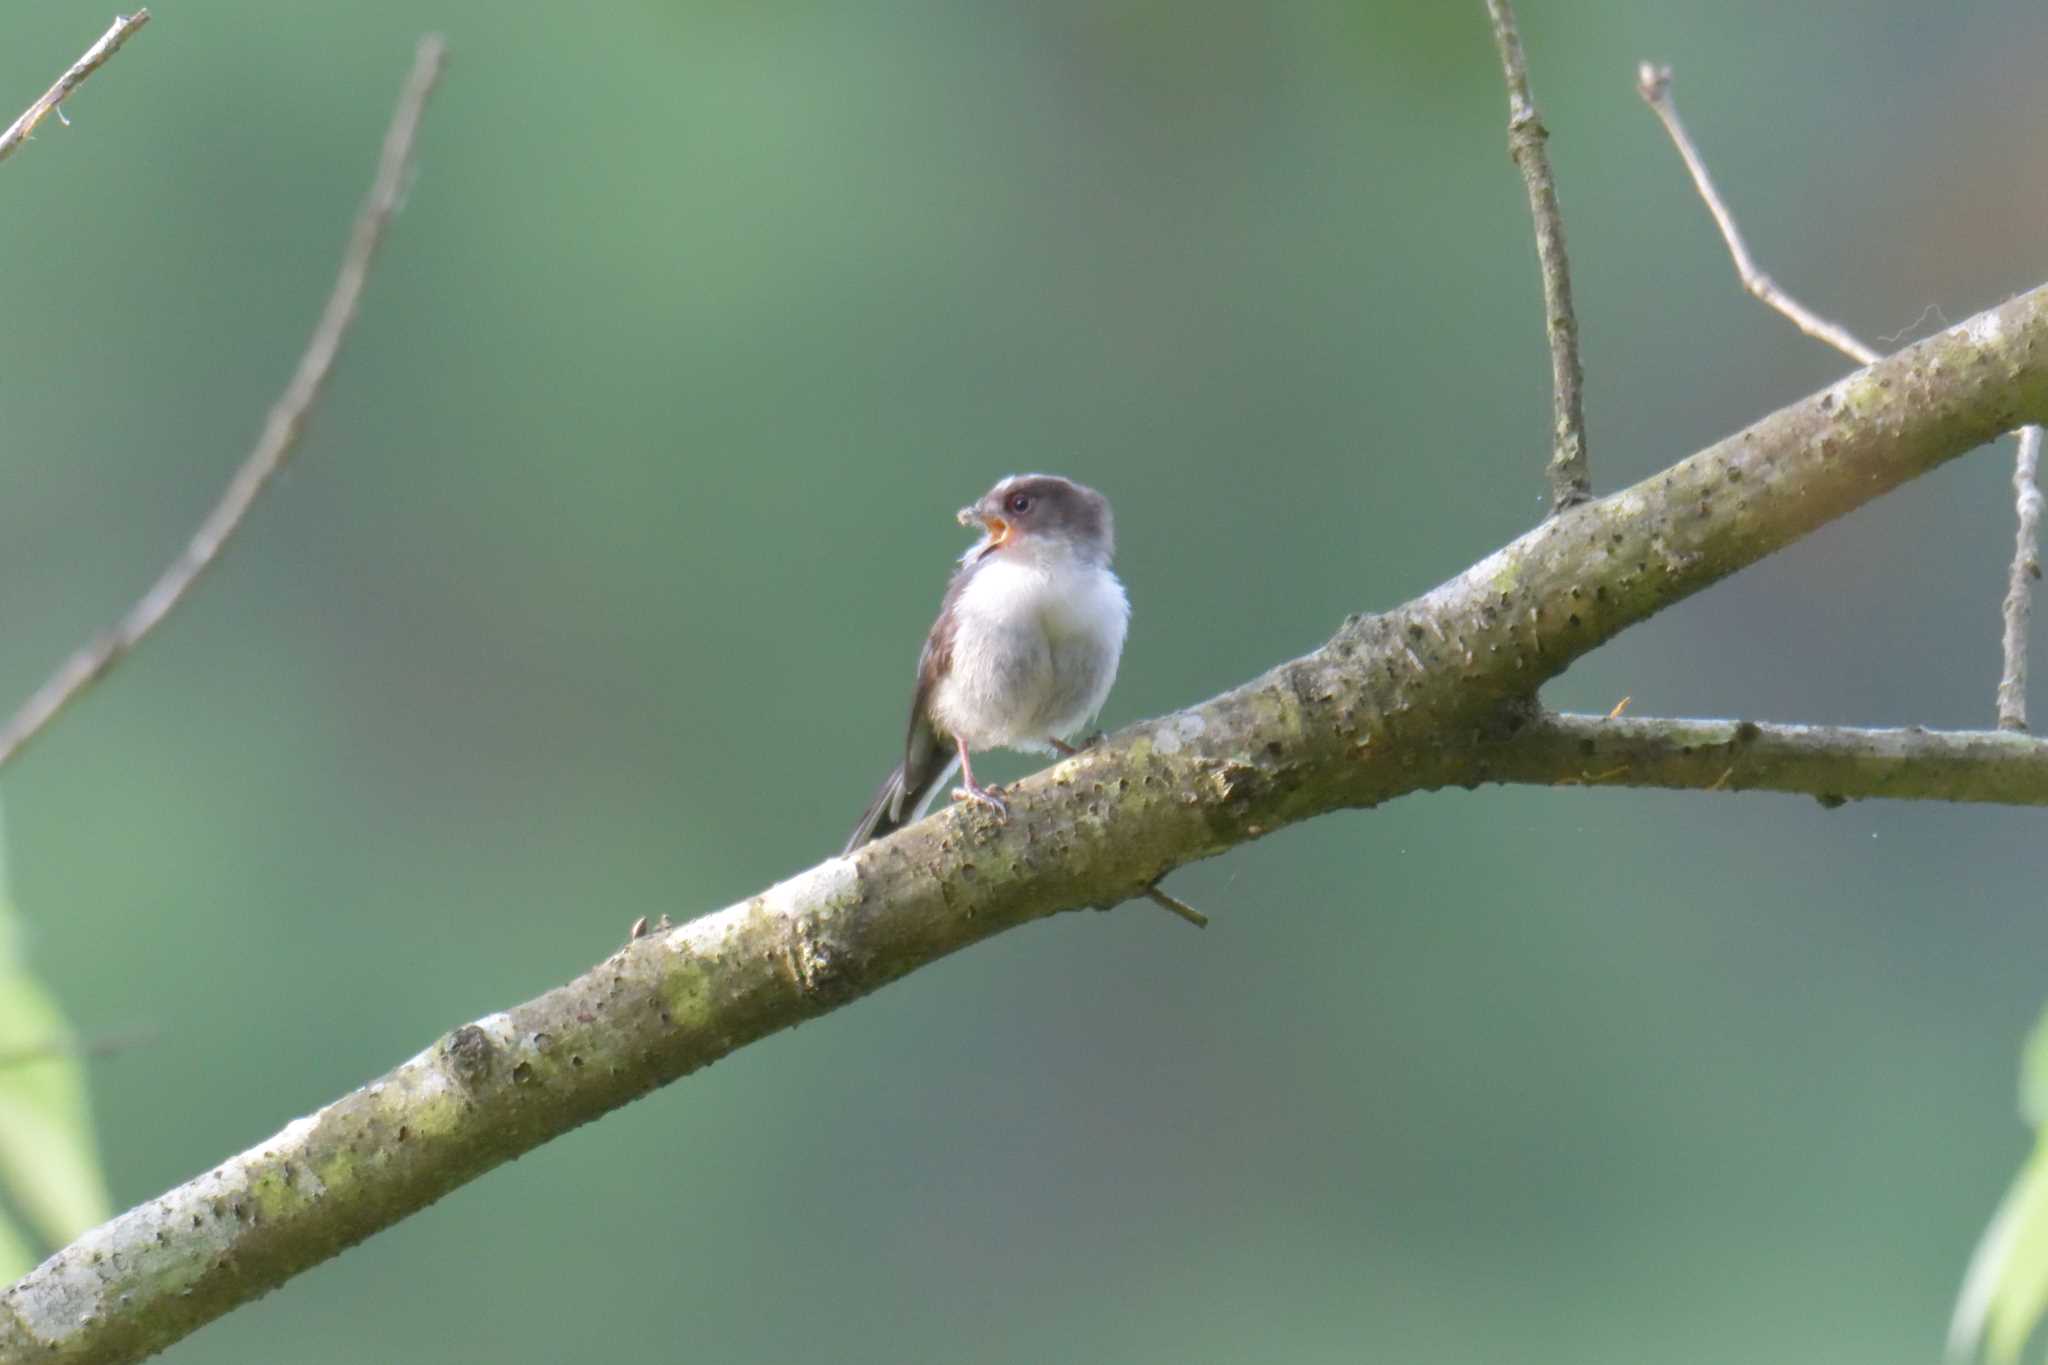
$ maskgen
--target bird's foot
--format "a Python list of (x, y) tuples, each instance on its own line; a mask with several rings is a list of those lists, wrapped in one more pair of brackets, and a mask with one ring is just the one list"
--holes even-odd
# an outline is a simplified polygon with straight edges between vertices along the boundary
[(950, 793), (955, 802), (973, 802), (987, 807), (1001, 820), (1008, 820), (1009, 807), (1000, 787), (995, 785), (982, 786), (969, 782)]

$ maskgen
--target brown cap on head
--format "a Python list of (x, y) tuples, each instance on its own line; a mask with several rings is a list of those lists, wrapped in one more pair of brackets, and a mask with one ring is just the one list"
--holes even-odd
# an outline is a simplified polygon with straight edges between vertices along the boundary
[(1114, 553), (1113, 521), (1107, 499), (1097, 491), (1060, 476), (1041, 474), (1007, 476), (972, 506), (961, 509), (957, 516), (961, 524), (982, 526), (990, 538), (989, 552), (1016, 541), (1039, 538), (1066, 540), (1074, 550), (1107, 563)]

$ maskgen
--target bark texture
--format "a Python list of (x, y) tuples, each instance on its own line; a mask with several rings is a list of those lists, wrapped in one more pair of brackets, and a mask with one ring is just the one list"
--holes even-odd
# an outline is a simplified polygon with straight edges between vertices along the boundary
[(1587, 769), (1578, 735), (1538, 710), (1536, 688), (1599, 643), (1849, 510), (2015, 426), (2048, 420), (2048, 287), (2042, 287), (1883, 360), (1615, 495), (1565, 511), (1431, 592), (1384, 615), (1351, 617), (1324, 646), (1203, 704), (1132, 728), (1014, 787), (1010, 821), (957, 807), (684, 926), (635, 941), (581, 977), (530, 1002), (461, 1027), (400, 1067), (207, 1174), (100, 1227), (0, 1294), (0, 1360), (135, 1360), (533, 1147), (763, 1036), (827, 1012), (973, 942), (1061, 911), (1124, 902), (1168, 870), (1329, 810), (1372, 805), (1420, 789), (1493, 780), (1570, 780)]

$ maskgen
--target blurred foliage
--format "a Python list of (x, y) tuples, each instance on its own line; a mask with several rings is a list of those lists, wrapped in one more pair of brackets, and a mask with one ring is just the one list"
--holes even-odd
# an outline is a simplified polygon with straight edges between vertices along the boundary
[(86, 1095), (85, 1072), (72, 1030), (48, 992), (29, 971), (20, 951), (20, 922), (7, 884), (4, 830), (0, 832), (0, 1188), (33, 1231), (33, 1238), (0, 1206), (0, 1283), (18, 1277), (41, 1259), (35, 1239), (48, 1251), (109, 1217), (112, 1211), (99, 1164)]
[(2032, 1031), (2023, 1054), (2019, 1092), (2021, 1116), (2036, 1133), (2036, 1144), (1983, 1235), (1968, 1269), (1951, 1326), (1948, 1357), (1958, 1361), (1973, 1358), (1979, 1348), (1994, 1365), (2007, 1365), (2016, 1360), (2048, 1305), (2048, 1130), (2048, 1012), (2044, 1012)]
[[(18, 697), (142, 590), (218, 494), (304, 344), (418, 31), (445, 30), (454, 58), (359, 328), (298, 458), (189, 606), (5, 775), (29, 956), (84, 1032), (147, 1027), (159, 1041), (95, 1065), (93, 1098), (117, 1204), (191, 1177), (476, 1016), (560, 981), (617, 946), (635, 915), (710, 910), (830, 853), (893, 757), (916, 649), (961, 538), (950, 511), (1008, 471), (1055, 469), (1114, 499), (1134, 627), (1108, 726), (1202, 699), (1457, 571), (1541, 515), (1549, 406), (1538, 281), (1481, 4), (1046, 0), (285, 5), (190, 0), (166, 8), (0, 175), (8, 330), (0, 340), (0, 698)], [(173, 1349), (170, 1362), (549, 1361), (606, 1353), (769, 1359), (1602, 1361), (1932, 1357), (1969, 1244), (2019, 1155), (2006, 1117), (2011, 1046), (2041, 1005), (2048, 853), (2037, 813), (1640, 792), (1450, 792), (1290, 830), (1171, 881), (1217, 922), (1197, 935), (1146, 905), (1007, 936), (554, 1143)], [(1568, 1), (1521, 14), (1574, 252), (1595, 483), (1612, 490), (1840, 375), (1843, 364), (1749, 300), (1632, 80), (1640, 58), (1673, 62), (1681, 107), (1766, 269), (1808, 303), (1870, 337), (1911, 336), (2042, 279), (2048, 12), (2036, 0)], [(1614, 642), (1549, 690), (1558, 706), (1852, 723), (1988, 724), (2011, 522), (2008, 449), (1954, 465)], [(105, 11), (47, 4), (10, 12), (0, 86), (25, 104), (105, 26)]]

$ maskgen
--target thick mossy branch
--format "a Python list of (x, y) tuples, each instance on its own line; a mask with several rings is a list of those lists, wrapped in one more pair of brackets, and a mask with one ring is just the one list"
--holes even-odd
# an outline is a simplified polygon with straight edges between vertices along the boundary
[[(2039, 289), (1880, 362), (1623, 492), (1567, 511), (1432, 592), (1386, 615), (1352, 618), (1327, 645), (1206, 703), (1128, 730), (1012, 788), (1012, 819), (999, 826), (980, 810), (955, 808), (697, 921), (635, 941), (572, 983), (458, 1030), (406, 1064), (209, 1173), (91, 1232), (0, 1295), (0, 1360), (136, 1360), (520, 1153), (759, 1038), (840, 1006), (958, 949), (1033, 919), (1131, 898), (1165, 871), (1314, 815), (1455, 783), (1588, 780), (1570, 724), (1541, 717), (1535, 689), (1602, 641), (1885, 491), (2023, 422), (2048, 420), (2048, 288)], [(1671, 785), (1699, 786), (1696, 772), (1674, 773)], [(1831, 775), (1812, 794), (1845, 792)]]

